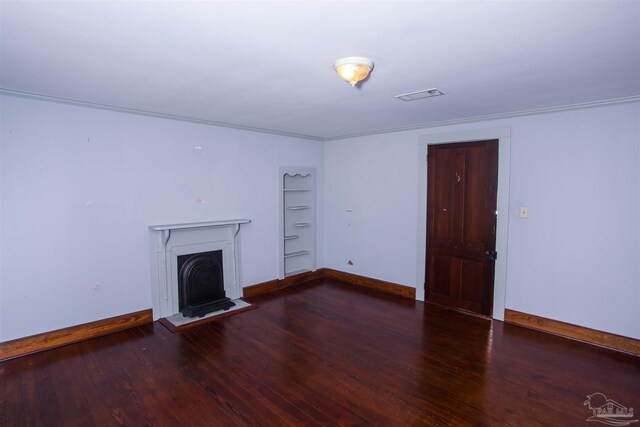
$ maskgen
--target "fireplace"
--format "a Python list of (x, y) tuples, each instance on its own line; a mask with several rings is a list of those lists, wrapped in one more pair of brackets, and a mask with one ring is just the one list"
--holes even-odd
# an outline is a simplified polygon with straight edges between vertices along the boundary
[[(206, 312), (220, 310), (226, 307), (210, 309), (211, 300), (238, 300), (242, 295), (240, 272), (240, 241), (239, 237), (240, 225), (251, 223), (248, 219), (231, 220), (159, 225), (150, 225), (151, 296), (154, 320), (171, 317), (182, 312), (181, 316), (203, 316)], [(188, 282), (185, 294), (180, 283), (186, 277)], [(208, 282), (217, 283), (211, 286), (204, 286)], [(206, 309), (204, 313), (200, 310), (203, 303)]]
[(222, 250), (211, 251), (177, 256), (179, 310), (185, 317), (201, 317), (210, 312), (221, 310), (226, 310), (235, 305), (225, 294), (224, 279), (223, 254)]

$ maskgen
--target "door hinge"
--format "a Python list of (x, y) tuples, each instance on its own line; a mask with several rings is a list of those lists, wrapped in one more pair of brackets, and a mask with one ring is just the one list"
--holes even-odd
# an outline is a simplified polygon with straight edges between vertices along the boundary
[(491, 261), (495, 261), (497, 258), (497, 251), (487, 251), (485, 252), (486, 258), (487, 260)]

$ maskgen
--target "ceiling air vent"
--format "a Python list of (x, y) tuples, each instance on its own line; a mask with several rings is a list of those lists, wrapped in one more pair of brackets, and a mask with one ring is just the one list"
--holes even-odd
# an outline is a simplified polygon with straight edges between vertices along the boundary
[(412, 92), (395, 96), (397, 98), (406, 101), (411, 101), (419, 99), (443, 95), (445, 93), (436, 88), (430, 89)]

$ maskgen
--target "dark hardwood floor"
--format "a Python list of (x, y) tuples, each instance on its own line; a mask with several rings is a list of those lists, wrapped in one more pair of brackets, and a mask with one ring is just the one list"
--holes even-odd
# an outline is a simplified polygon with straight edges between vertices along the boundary
[(435, 425), (586, 426), (591, 412), (583, 403), (588, 395), (598, 392), (640, 413), (640, 359), (635, 357), (541, 333), (443, 309), (431, 305), (324, 280), (252, 298), (260, 308), (174, 334), (157, 323), (0, 363), (1, 425), (109, 426), (318, 425)]

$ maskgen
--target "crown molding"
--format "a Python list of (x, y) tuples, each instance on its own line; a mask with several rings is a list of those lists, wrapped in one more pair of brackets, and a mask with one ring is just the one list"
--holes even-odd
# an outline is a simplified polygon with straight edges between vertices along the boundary
[(317, 141), (323, 141), (323, 138), (315, 136), (296, 133), (229, 123), (172, 114), (111, 105), (84, 101), (29, 92), (0, 88), (0, 94), (3, 94), (17, 97), (33, 99), (64, 104), (112, 111), (167, 119), (214, 126), (254, 132), (284, 136)]
[(563, 105), (565, 106), (547, 107), (538, 109), (524, 110), (513, 112), (501, 113), (449, 120), (410, 126), (383, 129), (379, 130), (340, 135), (332, 137), (328, 137), (321, 139), (324, 141), (330, 141), (383, 134), (415, 130), (425, 129), (445, 126), (483, 121), (542, 114), (571, 110), (591, 108), (609, 105), (627, 103), (640, 101), (640, 95), (635, 96), (605, 100)]
[(338, 135), (330, 137), (323, 137), (249, 126), (171, 114), (83, 101), (3, 88), (0, 88), (0, 94), (78, 106), (153, 117), (234, 129), (325, 142), (367, 136), (424, 129), (507, 118), (535, 115), (571, 110), (599, 107), (609, 105), (620, 104), (640, 101), (640, 95), (604, 100), (527, 110), (469, 117), (402, 127), (397, 127)]

